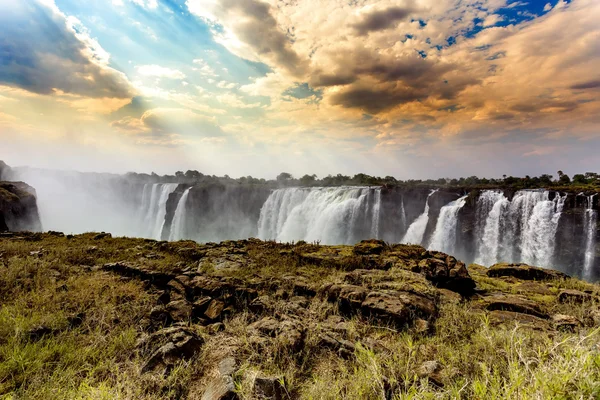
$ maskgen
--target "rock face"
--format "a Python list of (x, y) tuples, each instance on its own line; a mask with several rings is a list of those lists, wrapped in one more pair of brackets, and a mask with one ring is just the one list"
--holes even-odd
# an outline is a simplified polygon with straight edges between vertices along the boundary
[(568, 277), (567, 275), (558, 271), (531, 266), (524, 264), (512, 264), (501, 263), (491, 266), (487, 272), (487, 276), (494, 277), (510, 276), (524, 280), (532, 280), (541, 281), (559, 279), (564, 279)]
[(36, 198), (35, 191), (32, 187), (22, 182), (0, 182), (0, 231), (40, 231), (42, 228), (39, 215)]

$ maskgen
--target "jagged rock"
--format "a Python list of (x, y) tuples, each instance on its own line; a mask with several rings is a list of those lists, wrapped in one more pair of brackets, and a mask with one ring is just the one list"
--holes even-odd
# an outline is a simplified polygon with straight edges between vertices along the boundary
[(139, 340), (137, 346), (142, 354), (151, 354), (149, 358), (142, 368), (142, 372), (148, 372), (159, 367), (169, 368), (181, 360), (188, 360), (198, 353), (205, 341), (190, 329), (182, 326), (176, 326), (163, 329)]
[(7, 231), (41, 231), (41, 224), (37, 204), (35, 190), (30, 186), (22, 182), (0, 182), (0, 232)]
[(437, 287), (451, 290), (466, 296), (471, 295), (476, 285), (474, 280), (470, 276), (464, 263), (458, 261), (453, 257), (437, 252), (426, 252), (425, 256), (434, 256), (420, 261), (418, 265), (418, 272), (422, 273), (430, 281)]
[(354, 254), (361, 255), (377, 255), (381, 254), (384, 250), (386, 246), (384, 241), (380, 240), (373, 239), (371, 240), (364, 240), (354, 246), (353, 249)]
[(290, 397), (286, 390), (284, 385), (282, 382), (284, 378), (266, 377), (256, 377), (254, 381), (253, 392), (257, 399), (279, 400), (290, 399)]
[(193, 308), (191, 303), (186, 300), (178, 300), (174, 301), (170, 301), (165, 308), (169, 314), (172, 320), (177, 321), (188, 321), (191, 319), (192, 313)]
[(230, 357), (229, 357), (223, 360), (219, 363), (217, 376), (214, 377), (207, 385), (201, 398), (201, 400), (236, 400), (239, 398), (235, 391), (235, 384), (232, 376), (235, 372), (236, 360)]
[(156, 285), (163, 287), (174, 278), (175, 275), (146, 268), (142, 268), (125, 262), (117, 262), (115, 263), (110, 263), (102, 265), (102, 269), (116, 273), (124, 276), (137, 278), (143, 280), (147, 280)]
[(95, 240), (100, 240), (110, 238), (112, 238), (112, 235), (109, 233), (102, 232), (97, 234), (92, 238)]
[(219, 318), (225, 307), (225, 304), (221, 301), (213, 299), (209, 304), (204, 314), (206, 317), (212, 320), (215, 320)]
[(459, 294), (453, 291), (451, 291), (447, 289), (438, 289), (438, 292), (440, 296), (440, 300), (445, 303), (449, 303), (456, 304), (460, 303), (462, 300), (462, 296)]
[(542, 311), (538, 303), (532, 301), (518, 295), (500, 294), (493, 294), (483, 298), (482, 302), (485, 308), (490, 311), (500, 310), (501, 311), (509, 311), (532, 315), (542, 318), (548, 318), (548, 315)]
[(163, 305), (158, 305), (154, 307), (150, 310), (149, 317), (151, 327), (155, 328), (159, 328), (167, 325), (172, 322), (172, 318), (170, 314)]
[(319, 346), (324, 348), (328, 348), (337, 352), (341, 357), (345, 358), (349, 358), (354, 355), (355, 347), (354, 343), (351, 342), (342, 338), (337, 338), (334, 334), (330, 333), (324, 333), (319, 336)]
[(516, 264), (500, 263), (492, 266), (487, 270), (487, 275), (491, 277), (497, 277), (510, 276), (524, 280), (535, 280), (539, 281), (561, 279), (569, 278), (566, 274), (553, 270), (536, 267), (525, 264)]
[(578, 328), (582, 326), (581, 321), (574, 317), (569, 315), (560, 314), (556, 314), (552, 316), (552, 321), (554, 325), (557, 330), (569, 331), (573, 331)]
[(511, 329), (516, 323), (517, 325), (537, 330), (548, 330), (550, 327), (548, 321), (533, 315), (510, 311), (495, 310), (495, 311), (490, 312), (489, 317), (490, 324), (493, 326), (502, 325), (508, 325)]
[(391, 324), (400, 327), (411, 324), (415, 318), (420, 317), (426, 319), (433, 317), (437, 314), (437, 307), (434, 301), (424, 296), (409, 292), (396, 291), (392, 290), (380, 291), (370, 291), (362, 286), (338, 284), (339, 285), (331, 285), (325, 288), (326, 293), (329, 301), (336, 301), (341, 312), (346, 313), (360, 313), (375, 319), (385, 324)]
[(234, 288), (229, 284), (218, 279), (205, 276), (198, 275), (193, 278), (189, 284), (189, 289), (192, 290), (195, 296), (204, 295), (214, 297), (219, 297), (228, 292), (233, 291)]
[(254, 329), (261, 333), (261, 334), (275, 338), (276, 340), (281, 346), (297, 351), (301, 349), (304, 343), (305, 333), (305, 328), (300, 321), (290, 318), (286, 318), (280, 321), (272, 317), (266, 317), (250, 325), (249, 328)]
[(558, 301), (562, 303), (570, 302), (577, 303), (581, 303), (592, 300), (592, 296), (589, 294), (581, 291), (570, 289), (560, 290), (560, 292), (558, 295)]
[(442, 377), (441, 373), (443, 370), (443, 366), (436, 360), (430, 360), (422, 363), (417, 369), (416, 373), (419, 378), (426, 378), (434, 384), (438, 386), (443, 387)]

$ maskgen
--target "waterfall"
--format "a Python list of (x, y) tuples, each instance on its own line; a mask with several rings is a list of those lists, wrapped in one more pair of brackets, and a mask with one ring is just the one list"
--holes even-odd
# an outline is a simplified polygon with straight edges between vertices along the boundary
[(378, 239), (380, 236), (380, 231), (379, 233), (380, 228), (381, 206), (381, 188), (375, 188), (374, 204), (372, 210), (372, 238)]
[(431, 191), (428, 196), (426, 200), (424, 211), (409, 227), (401, 242), (408, 244), (422, 244), (423, 239), (429, 218), (429, 199), (438, 189)]
[(144, 237), (160, 240), (161, 233), (164, 223), (166, 212), (166, 203), (170, 194), (177, 188), (178, 184), (164, 184), (157, 183), (153, 184), (145, 184), (142, 193), (142, 205), (140, 211), (141, 215), (140, 228), (139, 234)]
[(587, 202), (584, 217), (585, 245), (585, 252), (583, 274), (584, 279), (590, 279), (592, 274), (592, 268), (595, 256), (595, 235), (597, 227), (597, 211), (593, 209), (593, 200), (596, 194), (586, 197)]
[(405, 232), (406, 228), (406, 216), (404, 202), (404, 197), (403, 195), (401, 199), (400, 214), (401, 226), (402, 232)]
[[(274, 190), (268, 198), (261, 209), (258, 225), (258, 237), (264, 240), (275, 240), (285, 242), (302, 240), (309, 241), (319, 241), (325, 244), (352, 244), (361, 239), (365, 239), (374, 234), (379, 235), (379, 223), (381, 207), (381, 195), (380, 188), (373, 189), (366, 187), (342, 187), (328, 188), (318, 187), (316, 188), (288, 188)], [(374, 200), (370, 201), (373, 190), (375, 195)]]
[(175, 212), (171, 226), (169, 241), (174, 241), (183, 239), (185, 236), (186, 207), (188, 196), (191, 188), (187, 188), (184, 192), (179, 201)]
[(484, 265), (491, 265), (499, 261), (498, 257), (501, 245), (501, 227), (505, 211), (509, 203), (507, 199), (502, 192), (486, 190), (481, 194), (477, 204), (477, 214), (482, 217), (488, 209), (489, 210), (485, 218), (485, 222), (478, 232), (478, 243), (476, 263)]
[(561, 196), (557, 193), (554, 200), (549, 200), (549, 193), (544, 191), (544, 199), (536, 203), (522, 235), (521, 259), (527, 264), (545, 267), (550, 267), (554, 252), (555, 237), (566, 196)]
[(165, 222), (166, 210), (166, 204), (170, 194), (174, 192), (179, 184), (174, 184), (165, 184), (161, 185), (160, 194), (158, 201), (156, 213), (154, 218), (154, 222), (150, 233), (150, 237), (160, 241), (163, 228)]
[(452, 253), (455, 251), (456, 241), (456, 234), (458, 219), (458, 214), (460, 210), (466, 203), (467, 196), (464, 196), (442, 207), (438, 218), (433, 236), (429, 245), (429, 249), (448, 253)]

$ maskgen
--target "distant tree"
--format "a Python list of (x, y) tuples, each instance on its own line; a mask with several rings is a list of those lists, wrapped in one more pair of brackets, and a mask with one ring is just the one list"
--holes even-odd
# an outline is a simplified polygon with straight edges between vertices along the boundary
[(588, 183), (585, 177), (585, 175), (581, 174), (574, 174), (573, 177), (572, 182), (575, 184), (586, 184)]
[(185, 177), (189, 179), (195, 180), (199, 180), (204, 176), (203, 174), (196, 170), (189, 170), (185, 172)]
[(177, 171), (175, 174), (176, 177), (179, 178), (184, 177), (184, 173), (181, 171)]
[(276, 178), (277, 182), (281, 184), (288, 184), (293, 178), (293, 176), (289, 173), (285, 172), (281, 172)]
[(568, 175), (563, 173), (562, 171), (558, 171), (559, 179), (559, 183), (565, 185), (567, 185), (571, 183), (571, 181)]
[(311, 175), (306, 174), (300, 178), (300, 183), (304, 186), (309, 186), (314, 184), (317, 178), (317, 174), (316, 176), (315, 174)]
[(552, 181), (552, 176), (548, 174), (542, 174), (539, 178), (539, 182), (543, 185), (551, 185)]

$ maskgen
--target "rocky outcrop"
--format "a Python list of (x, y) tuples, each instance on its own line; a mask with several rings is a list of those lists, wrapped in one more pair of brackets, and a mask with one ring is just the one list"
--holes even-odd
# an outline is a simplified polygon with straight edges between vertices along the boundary
[(569, 278), (566, 274), (553, 270), (536, 267), (525, 264), (514, 264), (500, 263), (491, 266), (487, 272), (487, 275), (491, 277), (497, 277), (510, 276), (524, 280), (533, 280), (540, 281)]
[(0, 231), (39, 231), (42, 229), (37, 204), (35, 190), (28, 185), (22, 182), (0, 182)]

